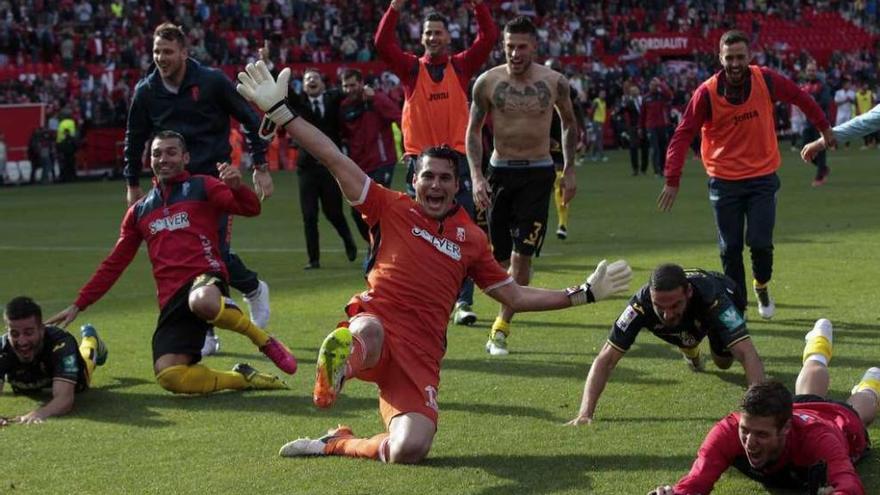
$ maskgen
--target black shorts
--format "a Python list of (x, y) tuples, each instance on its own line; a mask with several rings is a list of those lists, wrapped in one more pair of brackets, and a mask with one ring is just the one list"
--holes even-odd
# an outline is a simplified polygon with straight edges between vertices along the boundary
[(190, 364), (194, 364), (201, 360), (201, 350), (204, 344), (207, 331), (211, 329), (212, 325), (195, 315), (190, 309), (188, 303), (189, 294), (198, 288), (213, 285), (217, 287), (225, 297), (229, 297), (229, 289), (227, 283), (220, 273), (206, 273), (195, 278), (192, 282), (181, 287), (161, 310), (152, 341), (153, 359), (154, 363), (161, 356), (165, 354), (190, 354), (193, 358)]
[(501, 262), (509, 260), (512, 251), (525, 256), (538, 256), (545, 237), (549, 206), (555, 180), (555, 167), (544, 167), (525, 169), (512, 169), (491, 167), (488, 180), (492, 190), (488, 215), (489, 233), (495, 259)]

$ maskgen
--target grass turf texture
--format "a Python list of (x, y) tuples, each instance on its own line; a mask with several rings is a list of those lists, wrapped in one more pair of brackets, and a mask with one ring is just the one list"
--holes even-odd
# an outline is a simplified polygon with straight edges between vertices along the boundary
[[(458, 494), (645, 493), (660, 482), (673, 482), (686, 472), (704, 435), (714, 422), (736, 407), (745, 383), (740, 365), (719, 372), (710, 362), (704, 374), (691, 373), (676, 351), (645, 331), (619, 365), (601, 399), (593, 426), (562, 427), (577, 412), (586, 373), (626, 298), (561, 311), (518, 315), (513, 322), (510, 357), (490, 360), (483, 348), (497, 305), (481, 294), (474, 305), (480, 319), (475, 328), (449, 326), (449, 347), (442, 374), (440, 427), (428, 460), (419, 466), (394, 466), (345, 458), (281, 459), (276, 452), (284, 442), (302, 436), (317, 436), (340, 421), (369, 436), (381, 430), (374, 385), (355, 381), (348, 383), (339, 402), (329, 412), (315, 409), (310, 399), (317, 346), (342, 317), (341, 306), (364, 286), (358, 262), (347, 263), (339, 238), (322, 218), (322, 269), (302, 272), (306, 259), (294, 173), (275, 174), (276, 192), (258, 219), (237, 219), (233, 244), (246, 262), (271, 284), (272, 330), (301, 360), (290, 391), (229, 393), (200, 397), (172, 396), (154, 382), (149, 344), (158, 312), (147, 259), (143, 251), (109, 294), (70, 326), (93, 322), (111, 350), (107, 364), (98, 370), (91, 391), (78, 396), (74, 414), (32, 427), (13, 426), (0, 430), (4, 467), (0, 493), (453, 493)], [(773, 321), (760, 320), (753, 304), (748, 311), (749, 327), (768, 374), (793, 387), (806, 332), (818, 317), (828, 317), (836, 324), (831, 396), (842, 400), (867, 367), (879, 365), (876, 280), (880, 271), (877, 151), (842, 150), (830, 155), (834, 172), (825, 188), (810, 188), (813, 169), (802, 164), (785, 148), (776, 232), (776, 269), (771, 291), (778, 304)], [(579, 192), (572, 211), (567, 242), (556, 240), (554, 213), (542, 256), (535, 263), (534, 285), (558, 288), (580, 283), (600, 259), (624, 257), (635, 267), (633, 290), (646, 281), (650, 269), (663, 261), (720, 270), (711, 211), (701, 164), (689, 159), (679, 197), (671, 214), (658, 214), (654, 203), (662, 182), (650, 176), (631, 177), (625, 153), (613, 152), (611, 162), (578, 167)], [(20, 293), (37, 298), (48, 317), (67, 305), (115, 241), (122, 213), (123, 184), (107, 182), (0, 189), (3, 302)], [(272, 373), (278, 372), (245, 338), (221, 330), (222, 352), (204, 363), (223, 370), (242, 360)], [(761, 486), (730, 470), (715, 487), (718, 494), (766, 493)], [(867, 493), (880, 493), (880, 456), (872, 455), (858, 465)], [(0, 415), (23, 414), (37, 405), (34, 399), (14, 396), (7, 390), (0, 399)], [(877, 425), (870, 434), (880, 439)]]

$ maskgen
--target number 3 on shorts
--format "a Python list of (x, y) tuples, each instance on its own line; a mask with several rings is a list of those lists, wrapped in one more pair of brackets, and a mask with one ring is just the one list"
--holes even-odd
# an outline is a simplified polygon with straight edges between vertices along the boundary
[(437, 397), (438, 393), (436, 388), (429, 385), (424, 388), (427, 399), (425, 405), (429, 407), (435, 411), (439, 411), (439, 407), (437, 401)]
[(541, 230), (543, 226), (542, 222), (534, 222), (532, 231), (523, 242), (528, 245), (534, 246), (538, 244), (539, 239)]

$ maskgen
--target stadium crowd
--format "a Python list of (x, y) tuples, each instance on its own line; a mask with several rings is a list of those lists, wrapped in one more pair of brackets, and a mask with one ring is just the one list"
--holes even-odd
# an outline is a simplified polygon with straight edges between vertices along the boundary
[[(152, 67), (150, 28), (167, 19), (179, 23), (187, 33), (191, 56), (204, 64), (238, 67), (257, 59), (260, 47), (269, 46), (269, 59), (281, 63), (367, 62), (377, 60), (370, 27), (377, 25), (385, 3), (378, 0), (362, 2), (279, 0), (256, 2), (170, 2), (81, 0), (57, 2), (0, 2), (0, 69), (17, 67), (13, 77), (0, 81), (0, 104), (36, 102), (47, 104), (47, 129), (56, 133), (60, 120), (71, 119), (77, 123), (74, 143), (91, 127), (123, 127), (135, 82)], [(695, 86), (718, 68), (714, 54), (694, 52), (690, 63), (655, 63), (629, 44), (631, 34), (641, 32), (673, 32), (705, 35), (712, 29), (736, 27), (738, 15), (759, 12), (796, 24), (805, 12), (839, 12), (861, 25), (870, 25), (877, 15), (876, 2), (723, 2), (702, 0), (687, 2), (587, 2), (514, 0), (487, 2), (499, 26), (519, 13), (533, 17), (538, 27), (539, 54), (569, 61), (563, 67), (589, 120), (601, 90), (608, 109), (606, 131), (598, 130), (609, 144), (626, 146), (635, 135), (624, 109), (629, 86), (638, 85), (641, 95), (649, 95), (649, 81), (656, 76), (665, 81), (671, 93), (665, 112), (667, 140)], [(461, 1), (422, 0), (403, 10), (396, 31), (403, 50), (420, 52), (420, 18), (434, 9), (448, 16), (452, 50), (459, 50), (473, 42), (478, 28), (472, 13)], [(835, 51), (817, 73), (832, 95), (848, 80), (877, 94), (876, 50)], [(810, 54), (776, 43), (756, 51), (756, 64), (766, 65), (796, 80), (803, 80)], [(782, 135), (791, 134), (790, 110), (780, 107), (778, 127)], [(368, 73), (367, 82), (388, 91), (396, 91), (393, 76), (377, 82)], [(761, 20), (755, 15), (748, 26), (755, 41), (761, 31)], [(487, 66), (501, 64), (504, 55), (498, 47), (490, 55)], [(832, 116), (835, 106), (832, 97), (824, 109)], [(301, 81), (294, 80), (294, 90), (302, 89)], [(600, 133), (585, 134), (595, 142)], [(332, 82), (338, 74), (328, 74)]]

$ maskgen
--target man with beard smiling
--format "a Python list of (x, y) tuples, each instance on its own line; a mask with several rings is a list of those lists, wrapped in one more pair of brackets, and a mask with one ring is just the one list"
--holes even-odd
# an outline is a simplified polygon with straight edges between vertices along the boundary
[[(489, 229), (495, 259), (507, 267), (517, 284), (528, 285), (531, 277), (532, 257), (539, 255), (544, 240), (550, 200), (556, 178), (555, 165), (551, 153), (550, 131), (554, 112), (558, 112), (561, 122), (561, 144), (563, 163), (560, 185), (563, 206), (568, 206), (576, 191), (575, 164), (578, 131), (568, 80), (560, 73), (536, 63), (537, 31), (529, 18), (520, 16), (508, 22), (504, 29), (503, 46), (507, 63), (490, 69), (478, 78), (473, 88), (473, 100), (467, 132), (467, 152), (473, 186), (473, 199), (478, 208), (487, 209)], [(491, 328), (485, 351), (494, 356), (508, 355), (507, 340), (514, 311), (503, 304)], [(488, 182), (481, 171), (483, 151), (482, 131), (486, 118), (490, 113), (493, 122), (494, 148), (490, 161)]]
[(764, 379), (763, 366), (749, 335), (743, 315), (746, 304), (744, 295), (731, 279), (719, 273), (695, 269), (686, 271), (677, 264), (662, 264), (653, 271), (649, 282), (635, 294), (614, 324), (606, 343), (594, 360), (587, 377), (578, 416), (567, 424), (575, 426), (592, 423), (596, 406), (613, 370), (635, 341), (641, 330), (646, 329), (661, 339), (678, 347), (691, 371), (704, 371), (704, 365), (699, 346), (703, 338), (708, 338), (711, 356), (718, 369), (729, 369), (735, 359), (742, 364), (749, 384), (758, 383)]
[(802, 368), (797, 378), (794, 398), (784, 385), (773, 381), (754, 385), (747, 390), (742, 400), (741, 410), (730, 414), (717, 423), (706, 436), (690, 471), (674, 487), (666, 485), (653, 490), (649, 495), (693, 495), (710, 493), (723, 472), (731, 466), (768, 487), (806, 490), (811, 494), (862, 495), (866, 492), (853, 466), (869, 452), (870, 444), (866, 428), (875, 419), (880, 403), (880, 368), (874, 367), (868, 369), (845, 403), (826, 398), (830, 381), (828, 366), (832, 356), (832, 323), (826, 319), (819, 319), (805, 337)]
[(758, 312), (764, 318), (771, 319), (775, 312), (775, 304), (768, 287), (772, 275), (773, 257), (773, 232), (776, 215), (776, 194), (781, 184), (776, 172), (781, 162), (775, 130), (774, 103), (780, 101), (796, 105), (820, 131), (830, 146), (836, 142), (823, 112), (813, 99), (791, 80), (768, 68), (750, 65), (749, 36), (736, 30), (724, 33), (720, 40), (720, 61), (723, 69), (701, 84), (694, 93), (668, 147), (665, 169), (665, 185), (657, 200), (660, 211), (669, 211), (675, 202), (688, 147), (699, 130), (702, 136), (701, 152), (703, 164), (709, 177), (709, 196), (714, 212), (723, 271), (747, 292), (742, 254), (745, 244), (751, 249), (753, 286), (758, 302)]
[(29, 297), (19, 296), (8, 302), (3, 313), (7, 331), (0, 339), (0, 392), (7, 380), (15, 393), (34, 393), (47, 388), (52, 389), (52, 399), (40, 407), (26, 414), (8, 419), (0, 417), (0, 427), (11, 422), (26, 424), (42, 423), (47, 417), (65, 415), (73, 409), (75, 393), (84, 391), (89, 387), (95, 367), (103, 365), (109, 352), (91, 324), (84, 325), (81, 330), (82, 340), (79, 346), (72, 335), (60, 328), (44, 325), (40, 306)]
[[(241, 123), (246, 130), (245, 137), (254, 161), (253, 183), (262, 200), (272, 195), (273, 183), (265, 157), (267, 142), (258, 135), (260, 120), (254, 111), (234, 90), (232, 83), (220, 70), (202, 65), (189, 57), (186, 37), (181, 28), (171, 23), (163, 23), (155, 29), (153, 39), (153, 60), (157, 68), (140, 81), (135, 88), (127, 120), (124, 155), (125, 161), (124, 175), (128, 184), (126, 195), (128, 207), (144, 195), (139, 185), (145, 147), (148, 140), (155, 133), (162, 130), (175, 130), (187, 140), (191, 158), (188, 172), (218, 177), (217, 163), (230, 162), (231, 148), (229, 141), (231, 117)], [(220, 252), (229, 272), (231, 286), (243, 294), (250, 310), (251, 319), (261, 328), (267, 328), (270, 316), (268, 285), (246, 266), (230, 248), (231, 222), (229, 217), (218, 218)], [(219, 350), (219, 341), (210, 330), (203, 349), (203, 355), (213, 354)]]
[[(345, 310), (349, 319), (328, 335), (319, 350), (313, 400), (318, 407), (332, 407), (347, 379), (355, 378), (376, 383), (379, 388), (379, 407), (387, 431), (370, 438), (355, 438), (350, 428), (341, 426), (319, 439), (302, 438), (284, 445), (281, 456), (334, 455), (369, 458), (394, 463), (418, 463), (429, 453), (436, 431), (439, 408), (440, 363), (445, 353), (447, 322), (463, 278), (470, 277), (491, 297), (519, 312), (557, 309), (594, 302), (625, 289), (632, 274), (627, 262), (601, 263), (585, 283), (565, 290), (550, 290), (519, 286), (494, 259), (485, 234), (454, 201), (459, 185), (457, 153), (450, 147), (430, 147), (418, 157), (413, 182), (415, 198), (379, 186), (327, 138), (285, 104), (291, 69), (283, 69), (275, 82), (262, 60), (239, 74), (238, 91), (265, 111), (268, 118), (283, 128), (332, 172), (347, 200), (360, 211), (374, 233), (374, 261), (367, 276), (368, 290), (352, 297)], [(554, 172), (551, 161), (551, 185)]]

